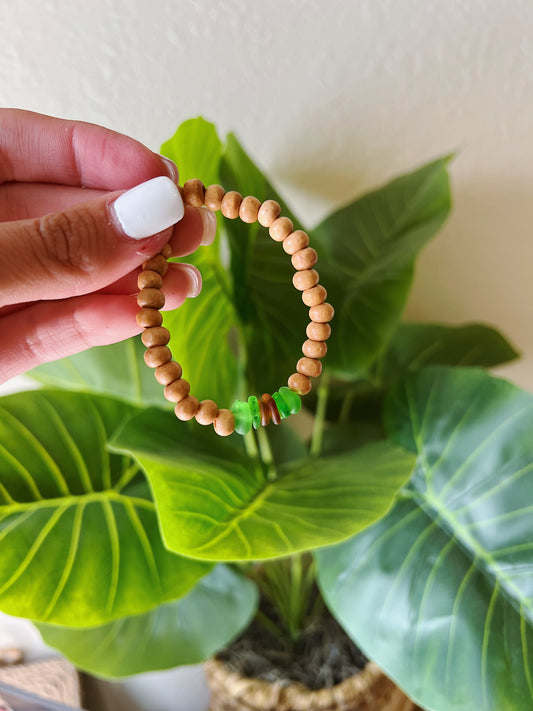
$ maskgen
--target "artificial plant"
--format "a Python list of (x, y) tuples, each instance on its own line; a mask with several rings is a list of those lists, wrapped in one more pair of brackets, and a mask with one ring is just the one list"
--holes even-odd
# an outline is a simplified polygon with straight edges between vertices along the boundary
[[(337, 311), (323, 375), (308, 405), (314, 416), (310, 437), (302, 437), (287, 423), (225, 441), (193, 424), (177, 423), (143, 359), (139, 338), (83, 353), (32, 371), (45, 388), (0, 399), (0, 610), (35, 620), (45, 639), (85, 670), (114, 677), (198, 662), (219, 650), (243, 630), (258, 610), (254, 566), (312, 551), (313, 566), (302, 570), (300, 557), (290, 558), (289, 596), (296, 604), (282, 615), (293, 637), (306, 619), (299, 602), (314, 571), (325, 603), (356, 643), (420, 704), (435, 711), (499, 710), (524, 711), (533, 696), (533, 552), (530, 519), (533, 508), (533, 396), (483, 370), (516, 357), (516, 352), (494, 329), (481, 325), (453, 326), (401, 323), (418, 253), (442, 225), (451, 207), (446, 157), (408, 174), (332, 213), (310, 233), (320, 256), (321, 278)], [(171, 345), (198, 397), (229, 403), (242, 394), (276, 389), (295, 365), (306, 321), (306, 310), (292, 292), (290, 260), (258, 225), (220, 222), (220, 239), (188, 258), (203, 272), (203, 294), (164, 318), (174, 336)], [(290, 211), (232, 134), (222, 143), (212, 125), (199, 118), (183, 124), (162, 150), (179, 165), (181, 181), (194, 177), (264, 199), (278, 198), (287, 216)]]

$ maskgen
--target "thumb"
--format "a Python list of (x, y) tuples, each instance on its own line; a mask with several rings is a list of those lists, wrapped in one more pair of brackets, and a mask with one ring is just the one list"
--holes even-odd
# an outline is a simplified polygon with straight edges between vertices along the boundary
[(14, 303), (65, 298), (95, 291), (120, 278), (135, 268), (149, 256), (158, 252), (171, 236), (170, 227), (183, 218), (184, 208), (178, 188), (169, 177), (157, 177), (122, 193), (111, 193), (90, 202), (72, 206), (65, 210), (39, 218), (0, 223), (0, 307)]

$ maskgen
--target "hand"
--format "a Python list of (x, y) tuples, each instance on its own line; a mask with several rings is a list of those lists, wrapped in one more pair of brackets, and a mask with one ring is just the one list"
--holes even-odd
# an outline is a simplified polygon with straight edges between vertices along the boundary
[[(184, 217), (175, 225), (183, 211), (177, 190), (168, 178), (177, 183), (176, 166), (134, 140), (95, 125), (57, 119), (23, 111), (0, 108), (0, 383), (37, 365), (79, 352), (89, 347), (117, 342), (141, 332), (135, 321), (137, 278), (142, 262), (169, 242), (176, 257), (185, 255), (214, 240), (217, 222), (209, 210), (186, 208)], [(166, 308), (175, 309), (189, 296), (196, 296), (202, 287), (199, 272), (191, 265), (171, 264), (165, 279)], [(160, 176), (168, 176), (129, 193), (123, 191)], [(138, 208), (141, 204), (145, 208), (143, 216)]]

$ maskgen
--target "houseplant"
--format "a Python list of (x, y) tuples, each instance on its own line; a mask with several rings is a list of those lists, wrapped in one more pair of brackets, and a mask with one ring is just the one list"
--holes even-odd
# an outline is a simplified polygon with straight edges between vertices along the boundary
[[(285, 625), (287, 639), (297, 638), (318, 598), (324, 602), (358, 646), (423, 706), (438, 711), (525, 709), (533, 696), (532, 555), (528, 518), (532, 509), (533, 397), (481, 370), (517, 356), (497, 332), (480, 324), (461, 327), (399, 323), (418, 252), (444, 222), (450, 203), (446, 159), (439, 159), (332, 214), (311, 233), (320, 255), (321, 278), (337, 311), (323, 376), (308, 403), (314, 415), (310, 438), (302, 437), (286, 424), (226, 440), (174, 419), (142, 357), (138, 339), (90, 351), (38, 369), (33, 375), (47, 386), (43, 391), (11, 395), (0, 401), (0, 610), (35, 620), (45, 639), (84, 669), (114, 677), (201, 661), (230, 643), (252, 621), (278, 605), (267, 624)], [(202, 296), (166, 317), (176, 340), (170, 343), (198, 395), (229, 403), (237, 394), (276, 389), (293, 367), (307, 316), (292, 291), (287, 256), (254, 225), (220, 224), (223, 240), (193, 256), (204, 281)], [(162, 150), (179, 164), (181, 179), (196, 177), (266, 199), (276, 193), (232, 135), (222, 145), (213, 126), (200, 119), (184, 123)], [(269, 604), (257, 615), (259, 585)]]

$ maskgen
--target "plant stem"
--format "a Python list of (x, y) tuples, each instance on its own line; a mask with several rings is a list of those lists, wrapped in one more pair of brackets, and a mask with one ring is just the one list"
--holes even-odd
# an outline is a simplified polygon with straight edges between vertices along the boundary
[(341, 424), (348, 422), (349, 417), (355, 394), (355, 388), (347, 388), (346, 392), (342, 401), (342, 404), (340, 408), (338, 419), (338, 423)]
[(261, 426), (256, 432), (260, 455), (262, 461), (266, 469), (266, 476), (269, 481), (274, 481), (277, 477), (277, 469), (275, 464), (271, 447), (266, 432)]
[(317, 403), (309, 453), (313, 456), (319, 456), (322, 448), (322, 443), (326, 414), (327, 403), (329, 392), (330, 377), (328, 373), (324, 372), (320, 381), (317, 393)]
[(243, 438), (246, 452), (249, 457), (255, 459), (259, 459), (259, 452), (257, 444), (254, 435), (253, 430), (250, 430), (250, 432), (246, 433)]

